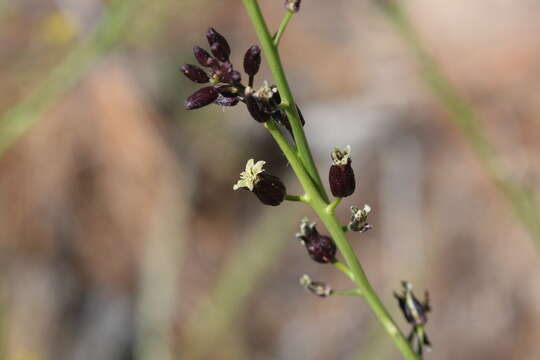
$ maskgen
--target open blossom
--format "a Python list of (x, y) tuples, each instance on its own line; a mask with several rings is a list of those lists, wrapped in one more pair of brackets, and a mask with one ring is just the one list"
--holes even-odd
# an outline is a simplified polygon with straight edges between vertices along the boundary
[(247, 162), (245, 170), (240, 175), (240, 179), (233, 187), (234, 190), (244, 188), (254, 193), (262, 203), (266, 205), (277, 206), (285, 199), (286, 193), (286, 188), (278, 177), (265, 173), (263, 167), (265, 165), (265, 161), (261, 161), (255, 162), (252, 158)]

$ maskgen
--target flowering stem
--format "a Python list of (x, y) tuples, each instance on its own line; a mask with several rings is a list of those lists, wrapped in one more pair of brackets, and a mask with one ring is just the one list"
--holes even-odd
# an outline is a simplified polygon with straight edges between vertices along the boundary
[(250, 17), (260, 42), (266, 59), (279, 90), (281, 97), (284, 101), (281, 107), (286, 113), (292, 128), (293, 136), (297, 146), (298, 157), (324, 200), (328, 201), (327, 195), (314, 162), (306, 137), (303, 130), (293, 96), (288, 84), (277, 48), (274, 43), (258, 4), (256, 0), (242, 0), (247, 12)]
[(278, 47), (279, 45), (280, 40), (294, 13), (293, 11), (287, 10), (278, 29), (276, 33), (273, 37), (273, 43), (275, 47)]
[(273, 120), (266, 122), (265, 126), (268, 130), (286, 157), (304, 189), (306, 202), (312, 207), (327, 228), (346, 262), (347, 266), (335, 261), (334, 265), (355, 282), (360, 292), (371, 309), (406, 360), (419, 360), (418, 356), (413, 350), (393, 320), (369, 282), (365, 273), (350, 244), (346, 238), (343, 228), (337, 219), (333, 210), (339, 202), (339, 198), (334, 201), (334, 207), (330, 205), (318, 172), (312, 158), (308, 143), (302, 128), (292, 94), (285, 76), (277, 48), (273, 42), (263, 16), (256, 0), (242, 0), (260, 41), (268, 63), (281, 95), (287, 105), (283, 106), (291, 124), (294, 138), (298, 149), (297, 153), (285, 138)]

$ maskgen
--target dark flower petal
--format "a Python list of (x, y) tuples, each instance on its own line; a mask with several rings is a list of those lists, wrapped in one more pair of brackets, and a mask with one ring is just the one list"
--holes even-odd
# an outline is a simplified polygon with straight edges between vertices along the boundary
[(256, 45), (254, 45), (249, 48), (245, 54), (243, 66), (244, 66), (244, 70), (249, 76), (253, 76), (257, 74), (259, 70), (261, 62), (261, 49)]
[(237, 105), (239, 101), (239, 98), (235, 96), (233, 97), (228, 97), (221, 94), (219, 94), (217, 98), (214, 102), (214, 104), (222, 106), (226, 106), (229, 107)]
[(211, 49), (212, 54), (217, 57), (221, 61), (228, 61), (231, 51), (228, 43), (225, 38), (214, 29), (210, 27), (206, 35), (209, 44)]
[(186, 77), (187, 77), (191, 80), (198, 83), (205, 83), (209, 82), (209, 78), (207, 74), (200, 68), (194, 65), (187, 64), (183, 64), (180, 69)]
[(188, 97), (185, 102), (185, 107), (189, 110), (200, 108), (212, 103), (218, 98), (219, 93), (213, 86), (209, 86), (200, 89)]

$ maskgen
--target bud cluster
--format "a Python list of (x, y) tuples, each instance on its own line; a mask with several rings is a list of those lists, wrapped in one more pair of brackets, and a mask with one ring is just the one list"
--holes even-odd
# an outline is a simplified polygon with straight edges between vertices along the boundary
[[(269, 86), (266, 80), (259, 89), (253, 88), (254, 78), (259, 71), (261, 63), (261, 49), (256, 45), (249, 47), (244, 56), (243, 63), (244, 70), (248, 77), (248, 84), (244, 86), (240, 72), (236, 71), (230, 60), (231, 49), (226, 39), (213, 28), (209, 28), (206, 36), (210, 49), (210, 53), (198, 46), (194, 46), (193, 50), (195, 58), (202, 68), (191, 64), (184, 64), (180, 69), (187, 78), (196, 83), (209, 85), (198, 90), (188, 97), (185, 102), (185, 106), (189, 111), (213, 104), (224, 106), (234, 106), (241, 102), (245, 103), (249, 113), (258, 123), (263, 123), (273, 119), (291, 131), (291, 127), (286, 114), (279, 106), (282, 102), (276, 85)], [(302, 125), (306, 124), (298, 109)]]

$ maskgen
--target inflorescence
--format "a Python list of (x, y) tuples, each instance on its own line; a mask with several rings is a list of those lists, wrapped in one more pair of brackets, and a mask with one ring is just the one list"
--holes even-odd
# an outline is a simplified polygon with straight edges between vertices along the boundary
[[(254, 89), (254, 80), (261, 66), (261, 49), (256, 45), (249, 47), (244, 56), (243, 68), (247, 78), (247, 84), (242, 83), (242, 76), (234, 67), (230, 60), (231, 49), (226, 39), (212, 27), (206, 34), (211, 53), (195, 45), (193, 49), (196, 60), (202, 67), (185, 63), (180, 69), (188, 79), (200, 84), (209, 84), (190, 95), (185, 102), (186, 109), (193, 110), (212, 104), (230, 107), (244, 102), (251, 117), (259, 123), (263, 123), (273, 120), (287, 130), (294, 141), (291, 125), (285, 112), (281, 107), (282, 101), (277, 87), (264, 80), (258, 89)], [(244, 189), (250, 191), (265, 205), (278, 206), (286, 199), (303, 201), (302, 197), (294, 196), (288, 197), (285, 186), (279, 178), (266, 172), (264, 168), (266, 162), (249, 159), (237, 183), (233, 185), (233, 190)], [(422, 357), (423, 349), (431, 345), (423, 328), (427, 322), (427, 313), (431, 310), (427, 294), (424, 302), (420, 302), (412, 292), (412, 284), (403, 281), (403, 294), (394, 294), (407, 322), (413, 326), (408, 339), (416, 353)], [(357, 187), (351, 159), (351, 147), (347, 146), (342, 150), (336, 147), (330, 154), (332, 162), (328, 174), (329, 185), (337, 206), (341, 199), (352, 195)], [(337, 247), (333, 239), (329, 236), (320, 234), (314, 223), (305, 218), (301, 221), (300, 231), (296, 236), (306, 249), (311, 259), (318, 263), (339, 263), (336, 259)], [(373, 228), (367, 221), (371, 208), (368, 204), (361, 209), (351, 205), (351, 217), (347, 226), (343, 227), (343, 231), (365, 232)], [(335, 294), (359, 294), (358, 290), (333, 291), (328, 284), (318, 281), (313, 281), (305, 274), (300, 280), (301, 285), (319, 297), (325, 297)], [(285, 0), (285, 5), (289, 12), (298, 12), (300, 0)], [(301, 125), (305, 126), (305, 119), (296, 105)]]

